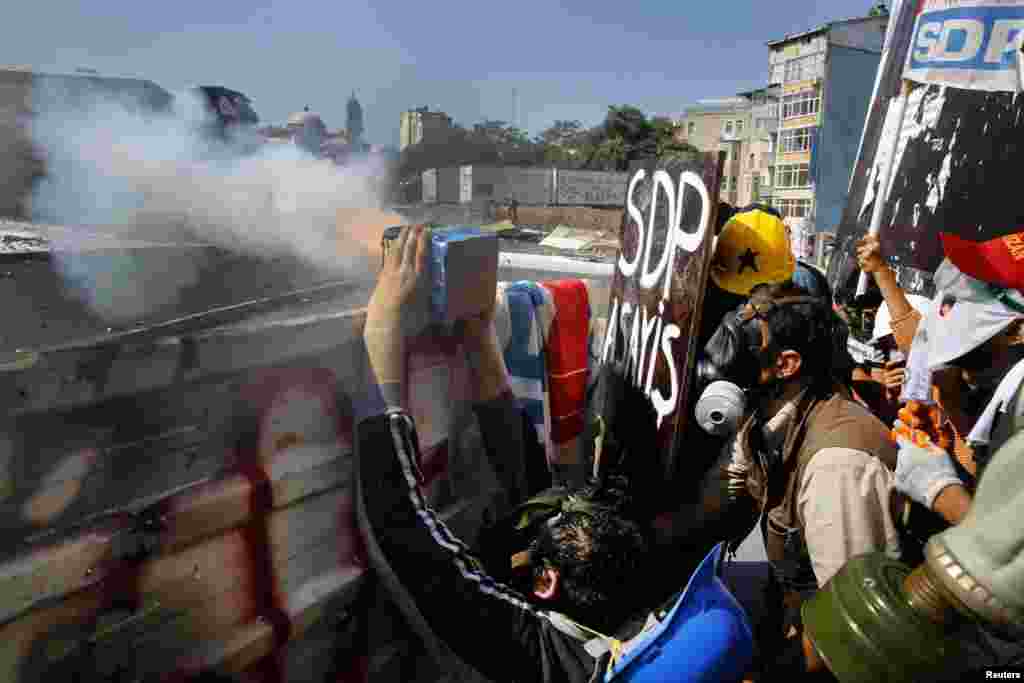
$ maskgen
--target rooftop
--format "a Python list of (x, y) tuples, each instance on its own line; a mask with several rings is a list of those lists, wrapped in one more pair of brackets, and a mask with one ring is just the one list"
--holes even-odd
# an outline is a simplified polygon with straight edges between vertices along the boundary
[(744, 91), (736, 94), (738, 97), (749, 100), (751, 98), (758, 95), (764, 95), (768, 97), (776, 97), (781, 93), (781, 89), (779, 85), (775, 84), (764, 87), (757, 88), (749, 91)]
[(752, 105), (750, 100), (745, 97), (734, 97), (702, 99), (684, 109), (680, 118), (690, 115), (705, 113), (722, 113), (740, 110), (749, 110)]
[(776, 47), (797, 40), (811, 37), (823, 33), (828, 32), (833, 26), (874, 20), (880, 18), (884, 18), (884, 14), (875, 16), (867, 16), (829, 22), (809, 30), (794, 34), (789, 34), (780, 39), (773, 40), (766, 43), (768, 47)]

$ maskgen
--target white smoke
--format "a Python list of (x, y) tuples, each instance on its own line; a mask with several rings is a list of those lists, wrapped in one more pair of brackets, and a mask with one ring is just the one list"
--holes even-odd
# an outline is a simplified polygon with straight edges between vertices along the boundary
[(174, 300), (180, 289), (196, 284), (204, 250), (193, 248), (194, 257), (179, 258), (157, 275), (124, 251), (116, 258), (95, 259), (93, 228), (75, 228), (90, 225), (119, 238), (151, 242), (204, 243), (263, 257), (292, 256), (332, 277), (352, 277), (365, 273), (367, 259), (357, 240), (347, 238), (346, 232), (360, 226), (338, 224), (339, 209), (376, 208), (380, 203), (378, 187), (386, 170), (369, 158), (342, 166), (310, 156), (293, 144), (246, 140), (247, 152), (239, 154), (237, 140), (233, 145), (199, 133), (208, 117), (197, 95), (176, 95), (174, 116), (146, 115), (127, 103), (108, 97), (70, 107), (61, 105), (60, 93), (47, 93), (31, 124), (33, 140), (46, 159), (47, 175), (35, 192), (32, 206), (35, 219), (69, 226), (55, 246), (56, 261), (67, 280), (103, 317), (121, 319), (143, 315)]

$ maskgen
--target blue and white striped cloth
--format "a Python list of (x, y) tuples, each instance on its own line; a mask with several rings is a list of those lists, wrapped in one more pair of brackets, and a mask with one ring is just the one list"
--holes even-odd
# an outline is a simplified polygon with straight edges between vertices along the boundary
[(550, 438), (551, 430), (550, 404), (545, 353), (547, 338), (556, 312), (553, 298), (546, 288), (536, 282), (521, 281), (510, 283), (499, 283), (495, 322), (499, 340), (502, 344), (512, 390), (521, 408), (535, 426), (539, 440), (545, 451), (549, 465), (553, 460), (554, 448)]

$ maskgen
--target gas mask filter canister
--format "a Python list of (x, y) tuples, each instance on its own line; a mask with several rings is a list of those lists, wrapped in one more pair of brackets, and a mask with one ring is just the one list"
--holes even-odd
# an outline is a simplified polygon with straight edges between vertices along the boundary
[(695, 406), (695, 416), (700, 427), (709, 434), (717, 436), (727, 436), (736, 432), (745, 413), (746, 407), (745, 395), (742, 389), (732, 382), (720, 380), (713, 382), (705, 388)]

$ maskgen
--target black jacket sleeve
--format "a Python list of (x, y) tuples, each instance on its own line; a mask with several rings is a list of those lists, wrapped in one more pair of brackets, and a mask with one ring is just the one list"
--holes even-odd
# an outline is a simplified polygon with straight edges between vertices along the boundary
[(494, 681), (588, 680), (594, 663), (578, 643), (557, 631), (524, 597), (485, 574), (479, 561), (459, 539), (455, 538), (425, 501), (420, 488), (419, 450), (414, 423), (404, 412), (396, 410), (362, 421), (357, 428), (356, 473), (357, 518), (373, 569), (391, 592), (401, 610), (429, 647), (438, 639), (465, 662)]
[(517, 505), (551, 486), (551, 479), (546, 460), (546, 455), (526, 414), (521, 410), (515, 397), (510, 390), (492, 400), (476, 404), (473, 409), (477, 417), (487, 457), (512, 505)]

